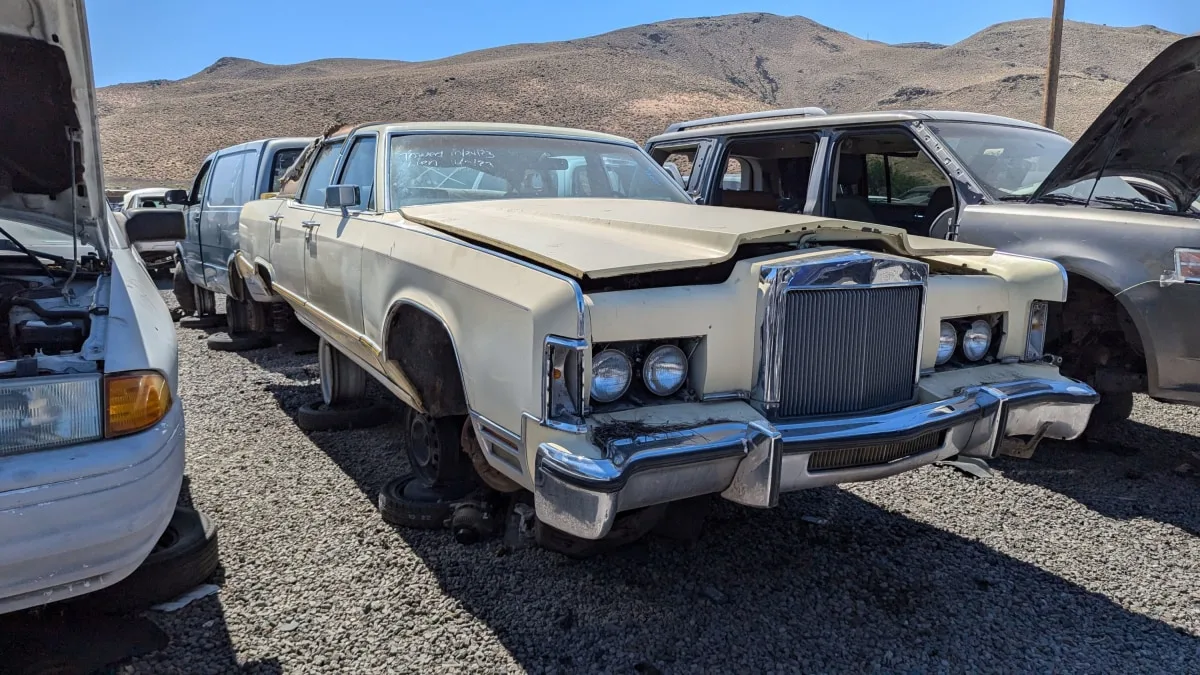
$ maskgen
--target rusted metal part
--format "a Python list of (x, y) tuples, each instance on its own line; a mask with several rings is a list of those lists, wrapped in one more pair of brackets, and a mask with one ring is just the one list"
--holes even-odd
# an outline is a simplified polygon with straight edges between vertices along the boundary
[(461, 443), (463, 450), (470, 458), (476, 473), (487, 486), (500, 492), (507, 493), (519, 491), (521, 486), (505, 476), (490, 465), (485, 457), (481, 443), (477, 439), (472, 421), (468, 418), (464, 423), (461, 435)]

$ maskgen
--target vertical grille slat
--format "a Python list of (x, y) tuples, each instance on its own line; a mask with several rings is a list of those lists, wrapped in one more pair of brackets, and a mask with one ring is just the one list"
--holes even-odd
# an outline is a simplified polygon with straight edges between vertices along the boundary
[(793, 417), (846, 413), (873, 409), (909, 401), (913, 394), (921, 315), (922, 285), (867, 288), (824, 288), (791, 290), (783, 298), (782, 347), (779, 417)]

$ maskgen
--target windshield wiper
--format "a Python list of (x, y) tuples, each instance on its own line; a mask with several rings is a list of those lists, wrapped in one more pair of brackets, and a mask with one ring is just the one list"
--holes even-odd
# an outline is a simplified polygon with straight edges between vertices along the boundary
[(1082, 205), (1087, 206), (1088, 200), (1070, 195), (1062, 194), (1048, 194), (1040, 197), (1035, 201), (1039, 202), (1043, 202), (1055, 204), (1063, 204)]
[[(13, 244), (23, 253), (35, 262), (45, 273), (49, 278), (54, 279), (52, 272), (42, 261), (42, 257), (26, 248), (23, 244), (1, 227), (0, 228), (0, 233)], [(58, 256), (49, 256), (43, 255), (46, 259), (62, 261), (63, 259)]]
[(1028, 201), (1028, 196), (1014, 195), (1004, 195), (997, 198), (998, 201), (1007, 202), (1023, 202)]
[(1127, 205), (1137, 207), (1137, 210), (1141, 210), (1157, 212), (1171, 212), (1175, 210), (1163, 205), (1154, 203), (1147, 200), (1128, 197), (1110, 196), (1101, 195), (1093, 197), (1093, 201), (1123, 205)]

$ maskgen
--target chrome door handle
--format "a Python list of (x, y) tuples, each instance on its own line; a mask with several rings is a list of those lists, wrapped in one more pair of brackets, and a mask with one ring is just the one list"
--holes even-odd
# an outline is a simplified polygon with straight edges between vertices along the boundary
[(269, 220), (276, 223), (282, 220), (283, 216), (276, 214), (268, 216), (268, 220)]
[(307, 221), (303, 221), (299, 224), (303, 227), (310, 230), (315, 227), (319, 225), (318, 221), (309, 220)]

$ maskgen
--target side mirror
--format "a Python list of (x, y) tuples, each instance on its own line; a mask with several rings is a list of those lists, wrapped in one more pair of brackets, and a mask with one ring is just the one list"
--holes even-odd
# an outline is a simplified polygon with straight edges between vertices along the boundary
[(353, 185), (330, 185), (325, 191), (325, 208), (339, 208), (344, 209), (358, 204), (360, 200), (360, 190), (359, 186)]
[(183, 211), (176, 209), (145, 208), (147, 209), (131, 209), (125, 212), (125, 231), (130, 243), (165, 241), (177, 241), (186, 238), (185, 221)]
[(687, 180), (682, 175), (677, 165), (673, 162), (667, 162), (662, 166), (682, 188), (686, 189), (687, 185)]
[(167, 205), (173, 204), (186, 205), (189, 200), (189, 195), (186, 190), (178, 189), (166, 190), (164, 198)]

